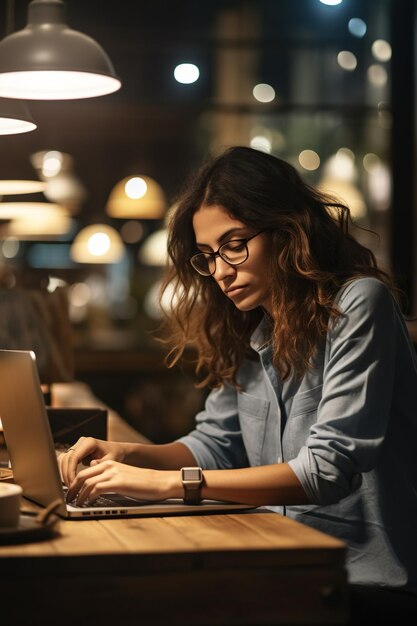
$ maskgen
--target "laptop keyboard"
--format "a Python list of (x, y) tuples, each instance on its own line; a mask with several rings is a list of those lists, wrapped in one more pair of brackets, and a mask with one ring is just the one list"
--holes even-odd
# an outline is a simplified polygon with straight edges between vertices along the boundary
[(120, 504), (127, 504), (128, 502), (126, 498), (120, 497), (119, 499), (115, 498), (116, 499), (100, 496), (92, 502), (88, 501), (80, 505), (75, 502), (70, 503), (74, 506), (78, 508), (88, 508), (93, 507), (95, 508), (112, 507), (116, 506)]
[[(93, 508), (114, 507), (122, 505), (125, 506), (129, 506), (143, 504), (143, 501), (138, 500), (125, 496), (121, 495), (114, 493), (116, 494), (106, 495), (100, 496), (92, 502), (88, 501), (82, 504), (78, 504), (75, 500), (69, 503), (73, 506), (80, 509), (85, 508)], [(68, 490), (66, 486), (64, 489), (65, 495)]]

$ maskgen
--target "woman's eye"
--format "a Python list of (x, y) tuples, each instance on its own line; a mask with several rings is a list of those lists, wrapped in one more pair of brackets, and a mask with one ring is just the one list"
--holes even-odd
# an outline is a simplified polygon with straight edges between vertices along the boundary
[(234, 242), (232, 241), (227, 244), (225, 251), (238, 252), (243, 250), (245, 246), (244, 242), (240, 241), (236, 241)]

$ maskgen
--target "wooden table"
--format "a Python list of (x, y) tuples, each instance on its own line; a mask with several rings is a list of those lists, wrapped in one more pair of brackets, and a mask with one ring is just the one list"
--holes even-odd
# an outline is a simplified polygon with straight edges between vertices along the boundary
[(58, 535), (51, 539), (29, 544), (0, 546), (0, 613), (10, 615), (10, 625), (31, 624), (121, 624), (125, 622), (147, 625), (207, 626), (211, 625), (344, 624), (347, 616), (346, 579), (344, 568), (344, 543), (282, 516), (259, 509), (254, 512), (194, 516), (76, 521), (61, 521), (58, 525)]
[[(0, 622), (3, 626), (3, 616), (8, 614), (10, 626), (66, 625), (107, 626), (127, 622), (145, 626), (254, 626), (292, 624), (344, 624), (347, 618), (347, 584), (344, 566), (345, 546), (342, 542), (292, 520), (262, 509), (251, 512), (168, 517), (59, 521), (56, 536), (44, 541), (13, 545), (0, 545)], [(85, 384), (74, 383), (53, 386), (52, 394), (55, 406), (102, 406)], [(109, 440), (148, 441), (114, 412), (109, 409)], [(37, 510), (35, 505), (25, 502), (25, 506)]]

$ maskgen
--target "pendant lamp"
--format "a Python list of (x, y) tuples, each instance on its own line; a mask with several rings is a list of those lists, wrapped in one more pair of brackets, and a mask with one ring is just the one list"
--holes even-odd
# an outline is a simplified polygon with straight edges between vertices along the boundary
[(28, 132), (35, 130), (37, 126), (31, 116), (25, 103), (15, 99), (4, 98), (0, 98), (0, 135), (18, 134)]
[(72, 244), (70, 251), (70, 255), (73, 260), (79, 263), (84, 263), (105, 264), (118, 262), (124, 254), (124, 245), (118, 232), (109, 225), (101, 223), (96, 223), (84, 227), (76, 236)]
[(109, 195), (106, 206), (106, 212), (110, 217), (122, 219), (160, 219), (164, 215), (167, 205), (165, 195), (160, 185), (153, 179), (147, 176), (132, 175), (123, 179), (116, 184)]
[(47, 184), (46, 182), (37, 180), (6, 180), (0, 179), (0, 196), (19, 195), (23, 195), (36, 193), (45, 191)]
[(45, 202), (41, 201), (35, 202), (21, 202), (17, 201), (15, 202), (0, 202), (0, 220), (8, 220), (22, 218), (27, 218), (39, 215), (61, 214), (62, 213), (67, 214), (67, 211), (61, 206), (55, 203)]
[(152, 266), (165, 266), (168, 261), (167, 245), (168, 233), (166, 228), (154, 231), (151, 235), (149, 235), (141, 247), (137, 258), (144, 264)]
[(32, 0), (28, 7), (28, 22), (25, 28), (6, 36), (0, 43), (0, 97), (33, 100), (60, 100), (96, 97), (114, 92), (121, 87), (121, 82), (116, 75), (110, 59), (100, 45), (87, 35), (69, 28), (65, 22), (65, 3), (60, 0)]
[(21, 216), (16, 219), (11, 219), (6, 225), (5, 230), (7, 237), (15, 237), (21, 240), (42, 240), (55, 239), (67, 235), (71, 232), (73, 225), (71, 218), (63, 211), (57, 212), (39, 212), (26, 216)]

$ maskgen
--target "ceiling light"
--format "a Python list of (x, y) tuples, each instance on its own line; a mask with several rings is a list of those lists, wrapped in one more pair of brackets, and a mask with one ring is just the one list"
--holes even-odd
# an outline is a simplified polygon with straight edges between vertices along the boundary
[(34, 216), (41, 214), (66, 213), (66, 211), (58, 204), (46, 202), (0, 202), (0, 220), (7, 220), (25, 217)]
[(16, 99), (0, 98), (0, 135), (5, 135), (25, 133), (35, 130), (37, 126), (32, 118), (26, 104)]
[(45, 187), (44, 194), (49, 201), (58, 203), (66, 208), (73, 214), (78, 213), (82, 203), (87, 198), (87, 191), (82, 182), (74, 173), (74, 163), (73, 158), (70, 154), (55, 150), (44, 150), (31, 154), (30, 160), (40, 179), (44, 181)]
[(0, 196), (10, 195), (29, 194), (41, 192), (45, 191), (47, 183), (43, 181), (31, 180), (0, 180)]
[(196, 65), (188, 63), (184, 63), (177, 66), (174, 71), (174, 76), (177, 82), (184, 84), (190, 84), (196, 82), (198, 79), (200, 74), (199, 69)]
[(163, 191), (160, 185), (152, 178), (145, 176), (128, 176), (115, 185), (109, 196), (106, 207), (106, 211), (109, 216), (117, 218), (132, 219), (159, 219), (164, 215), (166, 208), (166, 199)]
[(121, 82), (116, 76), (111, 62), (104, 50), (93, 39), (82, 33), (71, 29), (65, 23), (65, 4), (60, 0), (31, 0), (28, 9), (28, 22), (26, 27), (7, 36), (0, 43), (0, 96), (22, 99), (47, 100), (59, 100), (95, 97), (114, 92), (120, 88)]
[(51, 178), (48, 180), (44, 194), (49, 201), (58, 203), (65, 207), (73, 214), (78, 213), (80, 209), (80, 206), (87, 196), (87, 192), (84, 186), (79, 179), (69, 172), (63, 172), (56, 176)]
[(255, 85), (252, 92), (255, 99), (263, 103), (267, 103), (272, 102), (275, 98), (276, 94), (274, 89), (271, 85), (264, 83), (259, 84)]
[(167, 245), (168, 233), (166, 228), (153, 232), (146, 240), (139, 251), (138, 258), (143, 264), (154, 266), (165, 266), (168, 260)]
[(63, 212), (57, 213), (52, 212), (50, 213), (41, 213), (33, 214), (27, 217), (20, 217), (17, 219), (13, 219), (4, 226), (8, 237), (15, 237), (21, 240), (56, 239), (54, 238), (69, 234), (72, 229), (72, 221), (70, 217)]
[(43, 150), (31, 154), (30, 159), (31, 164), (38, 173), (39, 176), (44, 179), (57, 175), (62, 170), (73, 170), (73, 157), (69, 154), (56, 150)]
[(92, 224), (82, 229), (75, 238), (70, 251), (71, 258), (78, 263), (113, 263), (119, 261), (123, 255), (124, 251), (124, 245), (118, 232), (113, 228), (105, 224)]

